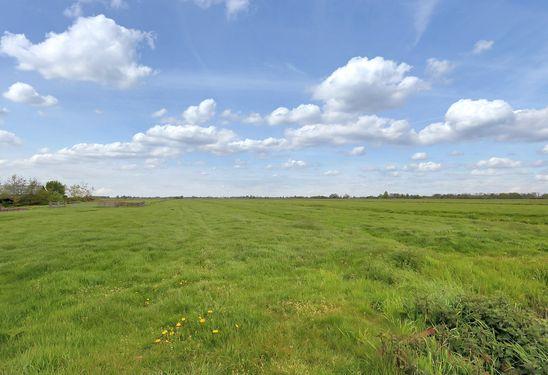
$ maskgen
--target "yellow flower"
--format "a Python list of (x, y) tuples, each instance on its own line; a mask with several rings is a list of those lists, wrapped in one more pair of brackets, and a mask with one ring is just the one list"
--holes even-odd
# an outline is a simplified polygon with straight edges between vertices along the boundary
[(174, 335), (174, 331), (170, 331), (169, 335), (170, 334), (172, 337)]
[(161, 339), (157, 339), (156, 338), (155, 343), (160, 343), (161, 341)]
[(201, 317), (200, 317), (199, 322), (199, 323), (203, 325), (204, 323), (205, 325), (206, 319)]
[(212, 314), (213, 312), (213, 310), (208, 310), (207, 312), (208, 314)]
[(182, 322), (186, 321), (186, 318), (185, 317), (181, 317), (181, 321), (184, 321)]
[(162, 333), (162, 335), (165, 335), (169, 332), (167, 330), (163, 330)]
[(239, 325), (237, 324), (235, 324), (235, 328), (238, 329), (239, 329)]
[(211, 333), (215, 334), (219, 334), (221, 332), (217, 329), (215, 329), (211, 331), (213, 332)]
[(177, 328), (178, 326), (178, 328), (182, 326), (182, 325), (179, 321), (176, 325)]

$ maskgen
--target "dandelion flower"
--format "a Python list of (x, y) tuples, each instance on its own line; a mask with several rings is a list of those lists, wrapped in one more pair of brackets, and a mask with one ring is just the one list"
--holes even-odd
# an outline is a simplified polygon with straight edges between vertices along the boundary
[(199, 323), (203, 325), (204, 323), (205, 325), (206, 319), (205, 318), (201, 318), (200, 316)]
[(208, 314), (212, 314), (213, 312), (213, 310), (208, 310), (207, 312)]
[(157, 339), (156, 338), (155, 343), (160, 343), (161, 341), (161, 339)]
[(167, 335), (168, 331), (167, 330), (163, 330), (162, 333), (162, 335)]
[(177, 328), (181, 327), (182, 325), (179, 321), (176, 325)]
[(181, 317), (181, 321), (183, 322), (187, 320), (186, 319), (185, 317)]
[(238, 329), (239, 329), (239, 325), (237, 324), (235, 324), (235, 328)]
[(211, 333), (215, 334), (219, 334), (221, 332), (217, 329), (215, 329), (211, 331), (213, 332)]

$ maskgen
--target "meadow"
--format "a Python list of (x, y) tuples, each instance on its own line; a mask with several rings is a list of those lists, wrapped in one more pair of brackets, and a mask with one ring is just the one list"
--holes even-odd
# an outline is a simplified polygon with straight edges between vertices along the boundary
[(0, 374), (351, 374), (547, 373), (546, 321), (548, 302), (548, 200), (148, 200), (145, 207), (99, 207), (93, 202), (54, 209), (40, 207), (18, 212), (0, 212)]

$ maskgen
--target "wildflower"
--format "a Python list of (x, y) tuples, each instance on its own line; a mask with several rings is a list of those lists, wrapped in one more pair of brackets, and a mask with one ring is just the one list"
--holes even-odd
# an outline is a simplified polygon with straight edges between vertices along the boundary
[(157, 339), (156, 338), (155, 343), (160, 343), (161, 341), (161, 339)]
[(212, 314), (213, 312), (213, 310), (208, 310), (207, 312), (208, 314)]
[(181, 321), (184, 322), (186, 321), (186, 318), (185, 317), (181, 317)]
[(219, 334), (221, 332), (217, 329), (215, 329), (211, 331), (213, 332), (211, 333), (215, 334)]
[(167, 335), (168, 331), (167, 330), (163, 330), (162, 333), (162, 335)]
[(182, 325), (179, 321), (176, 325), (177, 328), (181, 327)]
[(206, 320), (205, 318), (200, 317), (199, 320), (199, 322), (201, 325), (205, 324)]
[(238, 329), (239, 329), (239, 325), (237, 324), (235, 324), (235, 328)]
[(174, 331), (170, 331), (169, 335), (170, 333), (170, 336), (172, 336), (174, 335)]

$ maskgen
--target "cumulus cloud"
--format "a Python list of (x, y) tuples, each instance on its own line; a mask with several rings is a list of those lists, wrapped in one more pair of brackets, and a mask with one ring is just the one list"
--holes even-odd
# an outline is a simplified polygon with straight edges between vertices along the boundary
[[(190, 124), (169, 124), (167, 125), (156, 125), (143, 132), (135, 134), (130, 141), (101, 144), (97, 143), (81, 143), (52, 152), (48, 150), (34, 155), (29, 158), (15, 161), (15, 165), (53, 164), (63, 162), (98, 162), (108, 160), (146, 159), (154, 160), (153, 165), (160, 165), (162, 160), (184, 153), (195, 152), (207, 152), (221, 155), (242, 152), (252, 152), (263, 153), (281, 149), (287, 149), (287, 141), (283, 139), (270, 138), (262, 139), (240, 139), (233, 131), (212, 126), (207, 127)], [(12, 133), (2, 132), (2, 142), (19, 143)]]
[(274, 110), (267, 118), (268, 123), (271, 125), (294, 124), (308, 124), (316, 122), (320, 120), (322, 116), (321, 110), (319, 106), (311, 104), (303, 104), (291, 110), (284, 107), (280, 107)]
[(408, 75), (411, 66), (404, 63), (399, 63), (379, 57), (369, 59), (365, 57), (354, 57), (344, 66), (339, 68), (315, 88), (313, 94), (314, 98), (325, 102), (329, 110), (347, 112), (373, 112), (398, 107), (404, 104), (408, 97), (428, 87), (426, 83), (417, 77)]
[(226, 9), (226, 13), (229, 18), (235, 17), (238, 14), (245, 11), (249, 8), (250, 4), (250, 0), (185, 0), (187, 1), (191, 1), (202, 8), (206, 9), (214, 5), (220, 4), (224, 5)]
[(21, 144), (21, 140), (13, 133), (7, 131), (1, 130), (0, 131), (0, 144), (15, 146)]
[(355, 121), (344, 124), (318, 124), (306, 125), (299, 128), (286, 130), (285, 135), (294, 147), (306, 147), (320, 145), (334, 145), (338, 146), (348, 144), (353, 144), (366, 141), (373, 141), (393, 143), (409, 143), (415, 135), (406, 120), (393, 120), (372, 115), (370, 116), (361, 116)]
[(545, 154), (548, 154), (548, 144), (547, 144), (542, 148), (541, 152)]
[(521, 162), (513, 160), (508, 158), (496, 157), (492, 157), (488, 159), (480, 161), (476, 164), (478, 168), (488, 168), (492, 169), (505, 168), (515, 168), (521, 166)]
[(440, 81), (445, 80), (447, 76), (451, 73), (454, 68), (454, 64), (447, 60), (440, 60), (433, 58), (429, 58), (427, 61), (426, 73), (431, 79)]
[(215, 100), (211, 99), (206, 99), (196, 106), (190, 106), (184, 111), (182, 115), (185, 121), (189, 124), (201, 124), (206, 122), (210, 120), (215, 114), (216, 108), (216, 104)]
[(308, 166), (308, 163), (304, 161), (300, 160), (289, 159), (288, 161), (282, 164), (282, 168), (289, 169), (303, 168)]
[(529, 141), (540, 141), (548, 139), (548, 107), (540, 110), (531, 109), (515, 110), (507, 103), (501, 100), (495, 100), (491, 101), (483, 99), (476, 100), (468, 99), (462, 99), (450, 106), (445, 115), (445, 122), (436, 123), (429, 125), (420, 131), (417, 138), (418, 142), (424, 144), (430, 144), (447, 141), (453, 141), (483, 138), (490, 138), (502, 141), (514, 140)]
[(476, 54), (480, 54), (492, 48), (494, 44), (494, 40), (478, 40), (475, 44), (473, 49), (473, 53)]
[(548, 182), (548, 174), (537, 174), (536, 176), (535, 174), (535, 179), (539, 181), (546, 182)]
[(428, 156), (427, 153), (423, 152), (418, 152), (414, 154), (413, 154), (411, 158), (413, 160), (423, 160), (427, 159)]
[(58, 101), (56, 98), (50, 95), (40, 95), (31, 85), (21, 82), (17, 82), (9, 87), (8, 91), (4, 92), (3, 95), (8, 100), (18, 103), (22, 103), (30, 105), (37, 106), (46, 107), (56, 105)]
[(49, 32), (41, 43), (34, 44), (23, 34), (14, 34), (6, 32), (0, 41), (0, 52), (16, 59), (18, 63), (18, 69), (26, 71), (37, 71), (46, 79), (62, 79), (92, 82), (124, 88), (131, 87), (143, 78), (153, 74), (152, 68), (138, 64), (138, 48), (141, 43), (146, 41), (153, 48), (153, 36), (149, 33), (124, 27), (119, 25), (113, 20), (101, 15), (95, 17), (79, 18), (66, 31), (59, 33)]
[(242, 115), (241, 113), (235, 113), (230, 109), (226, 109), (221, 113), (221, 117), (224, 121), (224, 123), (237, 122), (241, 122), (247, 124), (259, 124), (265, 122), (262, 116), (258, 113), (254, 112), (246, 115)]
[(408, 167), (411, 169), (416, 170), (422, 172), (431, 172), (440, 170), (442, 168), (442, 164), (429, 161), (427, 162), (423, 162), (416, 164), (410, 164)]
[(168, 112), (166, 108), (162, 108), (156, 111), (151, 114), (151, 117), (155, 118), (159, 118), (164, 117), (167, 113)]
[(352, 156), (360, 156), (365, 154), (366, 150), (364, 146), (357, 146), (353, 148), (352, 149), (349, 153)]
[(340, 175), (340, 171), (336, 170), (328, 170), (324, 172), (323, 175), (328, 176), (336, 176)]

